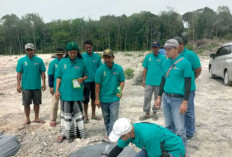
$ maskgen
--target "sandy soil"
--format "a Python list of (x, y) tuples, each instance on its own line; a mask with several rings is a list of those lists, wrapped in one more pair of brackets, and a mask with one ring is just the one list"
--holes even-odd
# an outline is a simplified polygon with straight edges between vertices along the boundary
[[(43, 94), (43, 102), (40, 113), (42, 119), (46, 120), (46, 124), (38, 124), (32, 123), (29, 127), (22, 128), (21, 125), (24, 121), (24, 117), (21, 94), (16, 92), (16, 74), (15, 70), (17, 61), (21, 56), (0, 56), (0, 104), (1, 108), (0, 113), (0, 131), (5, 131), (5, 134), (16, 134), (21, 144), (21, 150), (15, 155), (19, 157), (32, 156), (41, 156), (45, 157), (50, 156), (66, 156), (80, 147), (98, 142), (102, 139), (105, 134), (105, 129), (103, 121), (96, 121), (92, 120), (86, 126), (88, 138), (84, 140), (77, 139), (71, 143), (65, 142), (61, 144), (56, 144), (56, 138), (59, 133), (59, 125), (55, 128), (49, 127), (49, 117), (51, 96), (48, 88)], [(188, 156), (195, 157), (209, 157), (213, 156), (228, 157), (232, 155), (232, 100), (231, 98), (232, 88), (224, 86), (221, 79), (211, 80), (208, 76), (208, 68), (209, 57), (200, 57), (203, 68), (202, 74), (197, 81), (197, 89), (195, 102), (196, 110), (196, 127), (197, 131), (195, 139), (194, 139), (188, 143)], [(133, 80), (127, 80), (120, 106), (120, 117), (126, 117), (131, 118), (133, 122), (138, 122), (138, 118), (142, 115), (143, 97), (144, 92), (143, 87), (133, 85)], [(130, 52), (131, 56), (120, 53), (116, 54), (116, 58), (115, 62), (123, 66), (123, 68), (131, 68), (137, 71), (142, 70), (141, 61), (145, 58), (141, 54), (134, 52)], [(47, 67), (51, 60), (51, 55), (39, 55), (37, 56), (42, 57)], [(160, 119), (154, 122), (164, 126), (164, 121), (162, 112), (159, 112)], [(97, 114), (101, 117), (101, 110), (97, 109)], [(34, 113), (32, 109), (31, 116), (32, 121), (34, 117)]]

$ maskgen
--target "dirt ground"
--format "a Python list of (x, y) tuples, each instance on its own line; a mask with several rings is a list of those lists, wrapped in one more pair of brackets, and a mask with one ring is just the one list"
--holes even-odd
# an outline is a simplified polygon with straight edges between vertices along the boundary
[[(16, 134), (21, 144), (21, 148), (15, 156), (20, 157), (31, 156), (35, 157), (40, 156), (44, 157), (51, 156), (66, 156), (81, 147), (98, 142), (106, 135), (103, 120), (99, 121), (91, 120), (86, 126), (88, 138), (84, 140), (77, 139), (71, 143), (65, 142), (61, 144), (56, 143), (56, 138), (59, 133), (59, 125), (55, 128), (51, 128), (49, 125), (49, 117), (51, 96), (49, 93), (49, 88), (47, 84), (47, 90), (43, 94), (43, 103), (41, 107), (40, 115), (42, 119), (46, 120), (46, 124), (39, 124), (31, 123), (28, 127), (22, 128), (21, 125), (24, 120), (24, 113), (22, 103), (22, 95), (16, 92), (16, 74), (15, 70), (17, 61), (21, 56), (0, 56), (0, 131), (4, 131), (5, 134)], [(196, 137), (188, 143), (188, 156), (195, 157), (209, 157), (213, 156), (228, 157), (232, 155), (232, 97), (231, 99), (232, 88), (224, 86), (221, 79), (209, 79), (207, 66), (208, 67), (209, 58), (205, 56), (200, 57), (203, 69), (201, 76), (197, 80), (197, 87), (195, 103), (196, 117)], [(120, 117), (128, 117), (134, 122), (139, 122), (139, 117), (143, 114), (142, 110), (144, 89), (140, 86), (133, 85), (133, 80), (126, 80), (126, 85), (123, 93), (123, 97), (120, 104)], [(133, 52), (126, 53), (117, 53), (116, 56), (115, 62), (123, 66), (124, 69), (131, 68), (137, 71), (142, 69), (141, 62), (145, 56), (139, 53)], [(44, 60), (47, 68), (50, 61), (52, 60), (51, 55), (45, 54), (47, 55), (37, 55)], [(159, 120), (154, 122), (163, 126), (164, 122), (162, 111), (159, 111)], [(97, 108), (97, 115), (101, 117), (101, 110)], [(32, 109), (31, 114), (31, 121), (34, 117), (34, 113)], [(152, 120), (147, 121), (152, 122)]]

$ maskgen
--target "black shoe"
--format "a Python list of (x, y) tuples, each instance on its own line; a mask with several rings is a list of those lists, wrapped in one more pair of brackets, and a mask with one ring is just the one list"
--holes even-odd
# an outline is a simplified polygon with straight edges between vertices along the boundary
[(151, 116), (154, 121), (157, 121), (158, 119), (158, 117), (155, 112), (154, 114), (153, 112), (152, 116)]
[(187, 136), (187, 141), (189, 141), (195, 138), (193, 137), (195, 136)]

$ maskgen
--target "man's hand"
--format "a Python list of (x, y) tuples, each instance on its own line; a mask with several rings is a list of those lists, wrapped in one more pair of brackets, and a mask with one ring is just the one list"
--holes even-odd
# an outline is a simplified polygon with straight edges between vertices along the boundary
[(96, 104), (99, 109), (101, 107), (101, 103), (99, 99), (96, 99), (94, 103)]
[(145, 87), (145, 81), (143, 81), (142, 84), (143, 87)]
[(58, 91), (57, 90), (55, 94), (56, 100), (59, 100), (60, 98), (60, 92)]
[(188, 108), (188, 102), (185, 100), (184, 100), (181, 105), (179, 109), (180, 114), (185, 114), (187, 112)]
[(21, 85), (17, 85), (17, 92), (19, 93), (23, 92), (22, 91)]
[(50, 94), (52, 94), (53, 96), (54, 92), (54, 88), (52, 86), (50, 89)]
[(42, 86), (42, 91), (45, 91), (46, 89), (46, 85), (44, 83)]
[(155, 106), (158, 110), (160, 107), (161, 97), (159, 95), (155, 103)]
[(82, 79), (84, 78), (79, 78), (78, 81), (79, 84), (82, 84), (84, 80)]

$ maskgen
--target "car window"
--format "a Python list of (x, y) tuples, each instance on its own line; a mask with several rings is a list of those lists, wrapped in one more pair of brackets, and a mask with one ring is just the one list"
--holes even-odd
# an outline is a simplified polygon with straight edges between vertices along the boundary
[(232, 46), (230, 46), (230, 53), (232, 53)]
[(227, 47), (223, 47), (218, 50), (216, 54), (216, 56), (220, 56), (230, 54), (231, 53), (230, 48), (229, 46), (225, 46)]

